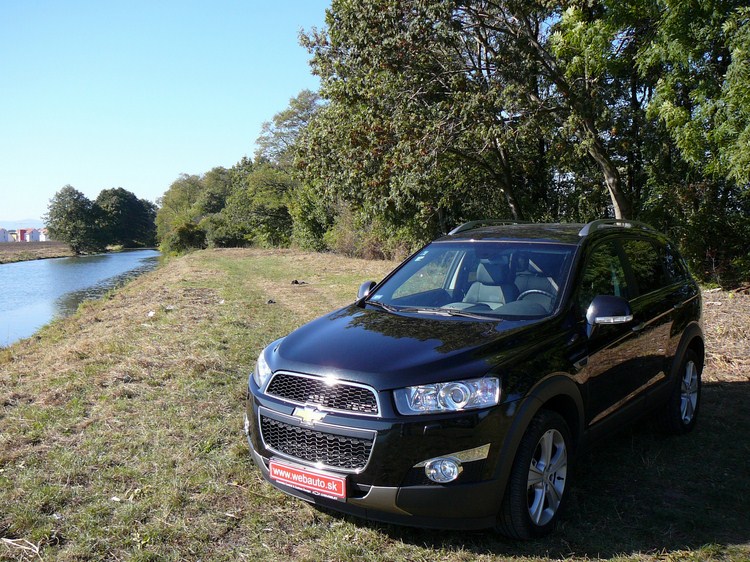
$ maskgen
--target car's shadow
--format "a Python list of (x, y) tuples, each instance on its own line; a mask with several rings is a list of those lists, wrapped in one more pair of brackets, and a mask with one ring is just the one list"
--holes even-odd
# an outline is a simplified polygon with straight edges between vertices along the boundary
[(643, 422), (601, 443), (580, 458), (573, 469), (569, 502), (557, 530), (550, 537), (530, 542), (509, 541), (491, 532), (449, 532), (424, 530), (359, 522), (377, 528), (398, 540), (416, 545), (440, 548), (468, 550), (476, 554), (515, 555), (543, 555), (556, 558), (575, 556), (592, 558), (653, 552), (665, 553), (711, 545), (718, 547), (747, 544), (750, 540), (750, 495), (748, 459), (750, 455), (750, 415), (747, 408), (750, 403), (750, 383), (704, 384), (700, 417), (695, 430), (686, 436), (664, 436), (654, 422)]

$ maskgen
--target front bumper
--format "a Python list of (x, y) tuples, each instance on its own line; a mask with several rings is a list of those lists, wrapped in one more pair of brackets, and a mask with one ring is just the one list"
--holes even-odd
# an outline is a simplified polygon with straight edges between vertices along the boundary
[[(252, 456), (267, 481), (287, 494), (318, 505), (371, 520), (421, 527), (451, 529), (477, 529), (493, 527), (505, 487), (504, 470), (497, 470), (503, 437), (511, 421), (510, 412), (500, 407), (470, 413), (402, 418), (378, 418), (328, 413), (321, 426), (351, 431), (370, 432), (375, 436), (371, 454), (365, 466), (359, 469), (341, 470), (329, 467), (322, 468), (327, 473), (346, 477), (348, 493), (345, 500), (332, 499), (285, 485), (269, 478), (269, 462), (274, 459), (313, 469), (322, 469), (314, 463), (282, 455), (268, 448), (261, 435), (260, 414), (272, 412), (274, 417), (291, 416), (293, 407), (267, 396), (254, 393), (251, 387), (246, 412), (246, 430)], [(464, 463), (465, 470), (457, 480), (448, 484), (436, 484), (426, 480), (423, 468), (414, 468), (417, 464), (428, 459), (489, 444), (490, 452), (487, 459)]]
[(448, 488), (435, 486), (390, 487), (378, 486), (371, 486), (363, 497), (349, 498), (344, 502), (326, 498), (281, 484), (269, 479), (268, 460), (254, 450), (250, 441), (251, 455), (265, 479), (278, 489), (297, 498), (323, 507), (369, 520), (417, 527), (460, 530), (489, 528), (495, 524), (496, 514), (499, 507), (496, 481), (490, 481), (471, 484), (455, 485)]

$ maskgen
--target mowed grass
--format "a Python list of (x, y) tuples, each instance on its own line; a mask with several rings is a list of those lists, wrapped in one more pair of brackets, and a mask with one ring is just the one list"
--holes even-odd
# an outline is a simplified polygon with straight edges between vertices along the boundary
[(395, 264), (289, 251), (227, 250), (199, 252), (173, 261), (98, 302), (85, 304), (76, 316), (47, 327), (39, 335), (0, 352), (0, 559), (57, 560), (309, 560), (434, 561), (575, 559), (652, 560), (750, 560), (750, 440), (750, 381), (713, 372), (705, 388), (702, 416), (696, 432), (682, 438), (665, 437), (647, 422), (625, 431), (581, 458), (574, 469), (570, 503), (559, 529), (548, 539), (529, 543), (514, 543), (488, 532), (442, 532), (381, 525), (322, 511), (278, 492), (264, 482), (250, 459), (242, 425), (247, 376), (263, 346), (312, 318), (352, 301), (361, 281), (380, 278)]

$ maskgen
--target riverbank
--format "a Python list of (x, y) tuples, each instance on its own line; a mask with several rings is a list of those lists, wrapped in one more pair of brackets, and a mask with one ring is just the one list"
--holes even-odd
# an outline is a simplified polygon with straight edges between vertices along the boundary
[(52, 241), (47, 241), (43, 242), (16, 242), (0, 243), (0, 264), (11, 263), (25, 261), (63, 257), (69, 257), (75, 255), (68, 244), (62, 242)]
[(738, 339), (707, 366), (702, 419), (693, 435), (668, 439), (641, 425), (598, 447), (576, 466), (570, 504), (559, 532), (529, 545), (506, 541), (490, 533), (435, 532), (374, 524), (323, 512), (277, 492), (263, 481), (250, 459), (241, 426), (247, 377), (262, 346), (306, 321), (353, 300), (361, 281), (381, 278), (394, 264), (291, 251), (217, 250), (199, 252), (172, 261), (101, 300), (84, 304), (77, 314), (0, 353), (0, 559), (89, 560), (110, 559), (163, 560), (416, 560), (481, 561), (609, 558), (619, 560), (707, 559), (744, 560), (750, 557), (750, 526), (744, 494), (747, 448), (741, 446), (750, 427), (746, 412), (750, 381), (728, 365), (740, 365), (748, 350), (739, 346), (748, 330), (714, 325), (708, 308), (750, 312), (750, 297), (713, 293), (705, 299), (726, 304), (708, 306), (706, 331), (711, 341)]

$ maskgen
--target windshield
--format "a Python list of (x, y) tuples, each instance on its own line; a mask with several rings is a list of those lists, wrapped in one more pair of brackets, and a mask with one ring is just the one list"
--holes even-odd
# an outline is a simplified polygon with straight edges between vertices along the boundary
[(575, 245), (538, 242), (467, 241), (463, 242), (438, 242), (431, 244), (414, 256), (373, 294), (366, 302), (394, 311), (487, 318), (541, 318), (549, 315), (556, 309), (575, 249)]

